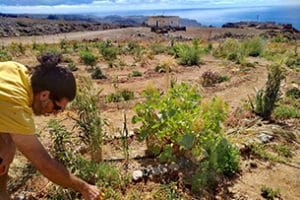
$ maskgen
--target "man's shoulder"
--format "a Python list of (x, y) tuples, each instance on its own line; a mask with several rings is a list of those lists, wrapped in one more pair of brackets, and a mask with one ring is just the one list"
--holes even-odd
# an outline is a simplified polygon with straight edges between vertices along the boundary
[(27, 70), (27, 67), (24, 65), (18, 62), (14, 61), (6, 61), (4, 62), (0, 62), (0, 67), (5, 68), (21, 68), (23, 70)]

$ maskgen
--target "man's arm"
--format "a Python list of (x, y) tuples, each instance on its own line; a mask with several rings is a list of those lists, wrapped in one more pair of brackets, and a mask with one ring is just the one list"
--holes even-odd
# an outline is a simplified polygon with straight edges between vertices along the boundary
[(26, 135), (10, 134), (12, 139), (17, 147), (30, 161), (43, 175), (53, 182), (64, 187), (68, 187), (73, 189), (82, 193), (85, 199), (92, 200), (100, 198), (99, 190), (94, 186), (90, 185), (84, 181), (69, 173), (67, 169), (61, 164), (54, 159), (52, 159), (48, 153), (35, 135)]

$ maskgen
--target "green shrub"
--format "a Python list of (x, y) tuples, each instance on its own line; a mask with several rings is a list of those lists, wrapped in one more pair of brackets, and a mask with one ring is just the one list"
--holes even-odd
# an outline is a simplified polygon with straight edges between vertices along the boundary
[(261, 189), (261, 196), (265, 198), (265, 199), (272, 200), (276, 198), (276, 197), (280, 197), (280, 193), (279, 189), (278, 189), (275, 190), (271, 188), (266, 186), (262, 186)]
[(235, 39), (228, 38), (222, 43), (219, 46), (213, 53), (214, 56), (217, 57), (225, 58), (225, 59), (239, 63), (242, 63), (244, 59), (245, 55), (245, 53), (242, 48), (241, 44)]
[(74, 165), (74, 157), (72, 151), (72, 147), (70, 141), (71, 137), (71, 133), (67, 130), (65, 126), (61, 125), (57, 120), (51, 120), (48, 122), (48, 126), (51, 138), (53, 145), (52, 151), (52, 155), (65, 166), (68, 167), (73, 167)]
[(74, 62), (70, 62), (69, 64), (68, 62), (68, 68), (72, 71), (77, 71), (78, 69)]
[(151, 50), (153, 54), (157, 55), (158, 54), (162, 54), (166, 52), (167, 52), (168, 48), (164, 45), (160, 43), (154, 43), (150, 45), (150, 50)]
[(286, 60), (285, 64), (290, 68), (300, 68), (300, 57), (290, 57)]
[(8, 61), (12, 60), (12, 56), (5, 50), (0, 50), (0, 62)]
[(173, 48), (174, 54), (177, 59), (178, 57), (179, 63), (180, 64), (190, 66), (195, 65), (199, 65), (200, 63), (200, 55), (202, 51), (199, 46), (198, 43), (194, 42), (193, 45), (181, 44), (176, 44)]
[(267, 89), (263, 90), (262, 89), (257, 91), (255, 99), (255, 105), (251, 102), (250, 101), (253, 112), (265, 119), (269, 119), (275, 106), (276, 101), (278, 100), (279, 92), (281, 81), (284, 77), (283, 71), (279, 65), (275, 64), (270, 66), (269, 67), (268, 79), (266, 83), (266, 88)]
[(300, 89), (299, 89), (295, 87), (292, 88), (286, 92), (286, 96), (289, 97), (296, 99), (299, 99), (300, 97)]
[(282, 156), (286, 158), (291, 158), (293, 155), (292, 151), (290, 147), (285, 145), (278, 145), (276, 144), (273, 148), (278, 154), (278, 155)]
[(143, 92), (143, 97), (146, 98), (145, 102), (137, 104), (135, 107), (136, 114), (132, 119), (133, 123), (141, 122), (142, 124), (139, 129), (139, 138), (146, 141), (148, 149), (152, 154), (159, 157), (162, 162), (176, 161), (179, 157), (185, 157), (193, 161), (197, 166), (196, 172), (190, 177), (185, 177), (191, 182), (193, 191), (198, 191), (207, 187), (217, 186), (218, 177), (224, 175), (231, 176), (239, 170), (239, 150), (221, 135), (222, 127), (221, 122), (225, 119), (226, 113), (226, 105), (221, 99), (215, 98), (210, 101), (201, 101), (201, 98), (196, 88), (184, 83), (179, 84), (174, 84), (163, 96), (157, 89), (149, 88)]
[(123, 89), (125, 90), (121, 90), (120, 93), (124, 101), (128, 101), (134, 98), (134, 92), (127, 89)]
[(76, 122), (75, 126), (79, 128), (80, 132), (80, 137), (82, 142), (86, 144), (91, 152), (92, 156), (92, 162), (98, 162), (102, 161), (102, 147), (104, 139), (105, 133), (103, 128), (106, 121), (101, 118), (101, 115), (98, 103), (99, 103), (99, 93), (102, 91), (96, 91), (93, 87), (93, 85), (90, 79), (79, 77), (80, 86), (78, 88), (77, 94), (75, 100), (71, 103), (72, 107), (76, 112), (79, 116), (77, 118), (73, 118)]
[(263, 51), (264, 47), (264, 45), (262, 39), (259, 37), (256, 37), (246, 40), (242, 43), (242, 47), (244, 50), (246, 54), (246, 55), (256, 57), (261, 55)]
[(134, 92), (126, 89), (119, 91), (115, 93), (109, 94), (111, 95), (106, 96), (106, 101), (109, 102), (115, 102), (128, 101), (134, 98)]
[(137, 70), (133, 71), (132, 72), (130, 76), (133, 77), (141, 77), (143, 74), (139, 71), (135, 71)]
[(97, 57), (95, 55), (88, 51), (81, 51), (79, 56), (80, 56), (81, 61), (85, 64), (90, 66), (94, 66), (95, 65), (97, 61)]
[(99, 52), (101, 53), (105, 60), (110, 61), (112, 61), (116, 59), (118, 54), (119, 54), (119, 48), (114, 46), (111, 40), (107, 40), (105, 41), (104, 41), (99, 44), (98, 45)]
[(103, 74), (102, 70), (98, 67), (97, 66), (94, 70), (93, 68), (91, 75), (92, 79), (106, 79), (107, 77)]
[(155, 70), (155, 72), (161, 73), (172, 72), (172, 68), (166, 63), (162, 63), (162, 64), (157, 65), (154, 70)]
[(200, 190), (212, 188), (216, 186), (218, 182), (217, 178), (223, 175), (230, 177), (237, 173), (239, 169), (239, 160), (240, 156), (238, 148), (231, 144), (226, 139), (221, 137), (217, 137), (213, 138), (211, 137), (205, 142), (208, 142), (207, 148), (205, 149), (205, 153), (208, 153), (203, 161), (199, 163), (198, 169), (191, 179), (192, 191), (197, 192)]
[(299, 109), (296, 108), (292, 106), (284, 105), (279, 105), (279, 106), (275, 108), (273, 113), (274, 117), (281, 119), (296, 118), (300, 118), (300, 113)]
[(24, 55), (26, 50), (26, 46), (25, 46), (21, 43), (17, 43), (13, 42), (7, 47), (13, 55)]

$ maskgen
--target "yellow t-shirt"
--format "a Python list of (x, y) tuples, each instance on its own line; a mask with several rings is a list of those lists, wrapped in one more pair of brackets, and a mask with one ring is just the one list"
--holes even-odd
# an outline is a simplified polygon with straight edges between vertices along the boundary
[(27, 134), (34, 134), (35, 130), (35, 125), (34, 125), (32, 109), (31, 107), (33, 99), (33, 94), (32, 89), (30, 84), (30, 80), (27, 68), (23, 65), (19, 63), (10, 61), (8, 62), (0, 62), (0, 133)]

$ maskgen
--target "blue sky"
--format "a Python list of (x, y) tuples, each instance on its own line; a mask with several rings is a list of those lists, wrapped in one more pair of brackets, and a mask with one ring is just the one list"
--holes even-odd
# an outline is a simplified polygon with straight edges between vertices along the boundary
[(280, 5), (300, 5), (300, 0), (229, 0), (160, 0), (0, 0), (0, 12), (5, 13), (76, 13), (89, 13), (103, 11), (126, 10), (160, 9), (194, 8), (204, 8), (227, 7), (238, 7), (257, 6)]

